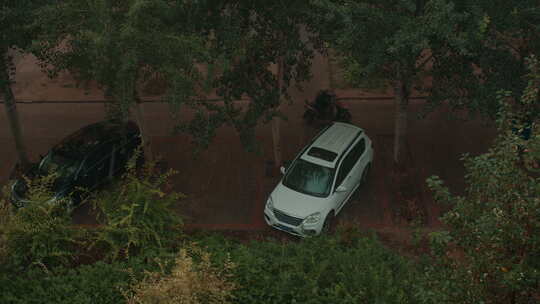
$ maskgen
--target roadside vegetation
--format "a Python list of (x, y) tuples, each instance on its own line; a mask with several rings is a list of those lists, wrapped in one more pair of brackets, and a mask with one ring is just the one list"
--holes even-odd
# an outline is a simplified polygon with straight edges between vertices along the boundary
[(5, 303), (284, 303), (356, 303), (375, 300), (386, 303), (415, 303), (412, 288), (417, 268), (414, 263), (384, 247), (375, 237), (353, 229), (340, 231), (332, 236), (322, 236), (302, 241), (285, 243), (274, 240), (245, 243), (217, 234), (183, 234), (181, 219), (169, 209), (171, 203), (182, 199), (183, 195), (167, 190), (168, 177), (175, 172), (159, 172), (151, 161), (138, 171), (135, 167), (136, 153), (128, 164), (127, 172), (111, 187), (90, 197), (85, 203), (95, 207), (99, 224), (94, 227), (74, 226), (64, 202), (49, 203), (53, 174), (29, 183), (30, 199), (37, 202), (15, 211), (6, 200), (2, 201), (0, 244), (0, 302)]
[(366, 235), (354, 230), (342, 231), (333, 236), (323, 236), (298, 242), (283, 243), (273, 240), (245, 244), (218, 234), (203, 234), (185, 235), (181, 228), (181, 219), (168, 209), (170, 204), (181, 199), (182, 195), (166, 190), (167, 179), (173, 172), (160, 173), (152, 162), (137, 172), (134, 167), (135, 156), (128, 165), (128, 171), (114, 186), (89, 198), (85, 203), (93, 205), (98, 216), (99, 225), (92, 227), (73, 226), (69, 211), (62, 202), (49, 204), (51, 180), (54, 175), (34, 180), (29, 184), (31, 196), (37, 202), (15, 211), (6, 200), (2, 201), (0, 244), (0, 302), (5, 303), (279, 303), (354, 303), (377, 299), (385, 303), (415, 303), (411, 289), (416, 272), (414, 263), (384, 247), (373, 235)]
[[(211, 303), (347, 303), (370, 302), (373, 298), (385, 303), (415, 303), (411, 288), (416, 274), (414, 263), (384, 247), (373, 235), (366, 235), (354, 230), (340, 232), (333, 236), (323, 236), (303, 241), (286, 243), (270, 240), (245, 244), (218, 234), (183, 235), (180, 230), (175, 231), (174, 241), (162, 246), (154, 240), (145, 243), (139, 236), (137, 243), (120, 237), (114, 246), (102, 246), (98, 251), (91, 249), (95, 244), (103, 242), (103, 233), (114, 230), (121, 236), (131, 230), (139, 231), (133, 227), (120, 229), (106, 223), (93, 229), (70, 227), (68, 223), (59, 220), (54, 229), (31, 231), (29, 222), (19, 217), (29, 211), (22, 209), (3, 224), (2, 244), (7, 244), (0, 277), (0, 291), (2, 303)], [(145, 226), (139, 230), (147, 235), (153, 234), (157, 237), (173, 236), (170, 231), (156, 231), (151, 227)], [(23, 241), (29, 240), (36, 244), (43, 240), (38, 236), (49, 235), (46, 248), (36, 249)], [(146, 243), (136, 251), (128, 249), (134, 244)], [(144, 221), (152, 219), (152, 215), (143, 212)], [(47, 221), (51, 218), (44, 214), (42, 221)], [(12, 230), (19, 230), (18, 236), (13, 235)], [(14, 242), (14, 237), (21, 237), (20, 242)]]

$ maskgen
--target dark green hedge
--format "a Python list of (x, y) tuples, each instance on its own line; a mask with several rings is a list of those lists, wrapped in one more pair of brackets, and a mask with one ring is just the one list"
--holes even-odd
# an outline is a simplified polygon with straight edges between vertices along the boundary
[[(0, 273), (0, 303), (4, 304), (13, 303), (64, 303), (68, 304), (97, 303), (124, 303), (125, 299), (122, 294), (122, 290), (129, 292), (130, 285), (137, 280), (141, 279), (145, 270), (156, 271), (160, 269), (155, 259), (158, 255), (142, 257), (131, 257), (129, 261), (108, 263), (102, 262), (97, 262), (91, 265), (82, 265), (76, 268), (54, 268), (54, 274), (39, 268), (33, 268), (24, 272), (17, 272), (13, 269), (2, 269)], [(170, 265), (173, 255), (161, 254), (159, 259), (166, 265)]]
[(346, 243), (341, 236), (315, 238), (284, 244), (275, 241), (263, 242), (253, 242), (248, 245), (239, 244), (217, 236), (212, 236), (199, 240), (215, 258), (217, 265), (228, 253), (237, 265), (233, 279), (241, 287), (234, 293), (236, 303), (397, 303), (415, 303), (412, 286), (416, 273), (414, 265), (381, 245), (374, 237), (367, 237), (348, 232)]

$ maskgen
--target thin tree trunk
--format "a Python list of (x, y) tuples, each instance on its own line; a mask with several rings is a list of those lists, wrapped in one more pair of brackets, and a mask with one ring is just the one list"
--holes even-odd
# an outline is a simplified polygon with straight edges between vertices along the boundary
[(328, 67), (328, 77), (329, 89), (333, 91), (335, 90), (335, 83), (334, 79), (335, 77), (334, 73), (335, 73), (333, 65), (333, 51), (332, 49), (328, 49), (327, 63)]
[[(273, 141), (274, 163), (276, 168), (280, 168), (282, 165), (281, 139), (280, 132), (280, 123), (281, 117), (275, 116), (272, 120), (272, 135)], [(277, 74), (279, 95), (278, 96), (278, 104), (275, 109), (278, 111), (281, 104), (281, 94), (282, 84), (283, 70), (283, 66), (282, 57), (278, 61), (278, 67)]]
[(0, 84), (4, 97), (4, 105), (14, 141), (16, 150), (20, 164), (23, 168), (27, 168), (29, 164), (26, 147), (23, 140), (21, 128), (15, 100), (11, 87), (11, 82), (6, 62), (6, 54), (3, 52), (0, 64), (1, 74)]
[(394, 163), (400, 167), (406, 166), (406, 159), (405, 154), (407, 135), (408, 105), (409, 90), (403, 81), (396, 81), (394, 89), (395, 101), (395, 126), (394, 143), (394, 154), (393, 152)]
[(141, 101), (137, 96), (134, 108), (135, 106), (135, 118), (138, 125), (141, 133), (143, 149), (145, 157), (150, 162), (154, 160), (154, 156), (151, 149), (150, 137), (147, 133), (146, 125), (144, 120), (144, 116)]

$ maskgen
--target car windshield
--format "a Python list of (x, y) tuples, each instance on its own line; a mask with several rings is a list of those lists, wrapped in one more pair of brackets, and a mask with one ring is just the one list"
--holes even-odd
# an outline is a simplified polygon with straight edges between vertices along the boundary
[(42, 160), (39, 166), (39, 170), (43, 173), (52, 172), (58, 172), (58, 179), (63, 179), (67, 178), (75, 173), (78, 168), (79, 161), (69, 158), (57, 153), (49, 152)]
[(324, 197), (329, 194), (334, 174), (334, 169), (315, 164), (301, 159), (298, 159), (293, 165), (285, 177), (283, 183), (286, 186), (296, 191), (315, 196)]

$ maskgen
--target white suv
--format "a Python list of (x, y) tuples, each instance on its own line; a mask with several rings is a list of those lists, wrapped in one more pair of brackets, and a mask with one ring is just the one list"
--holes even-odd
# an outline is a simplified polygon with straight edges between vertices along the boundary
[(295, 235), (304, 236), (318, 235), (324, 230), (328, 230), (333, 217), (338, 214), (360, 184), (365, 181), (373, 160), (374, 151), (372, 147), (372, 142), (361, 128), (349, 124), (336, 122), (322, 130), (300, 153), (286, 169), (282, 166), (281, 170), (284, 176), (270, 195), (265, 206), (264, 215), (267, 224), (276, 228)]

